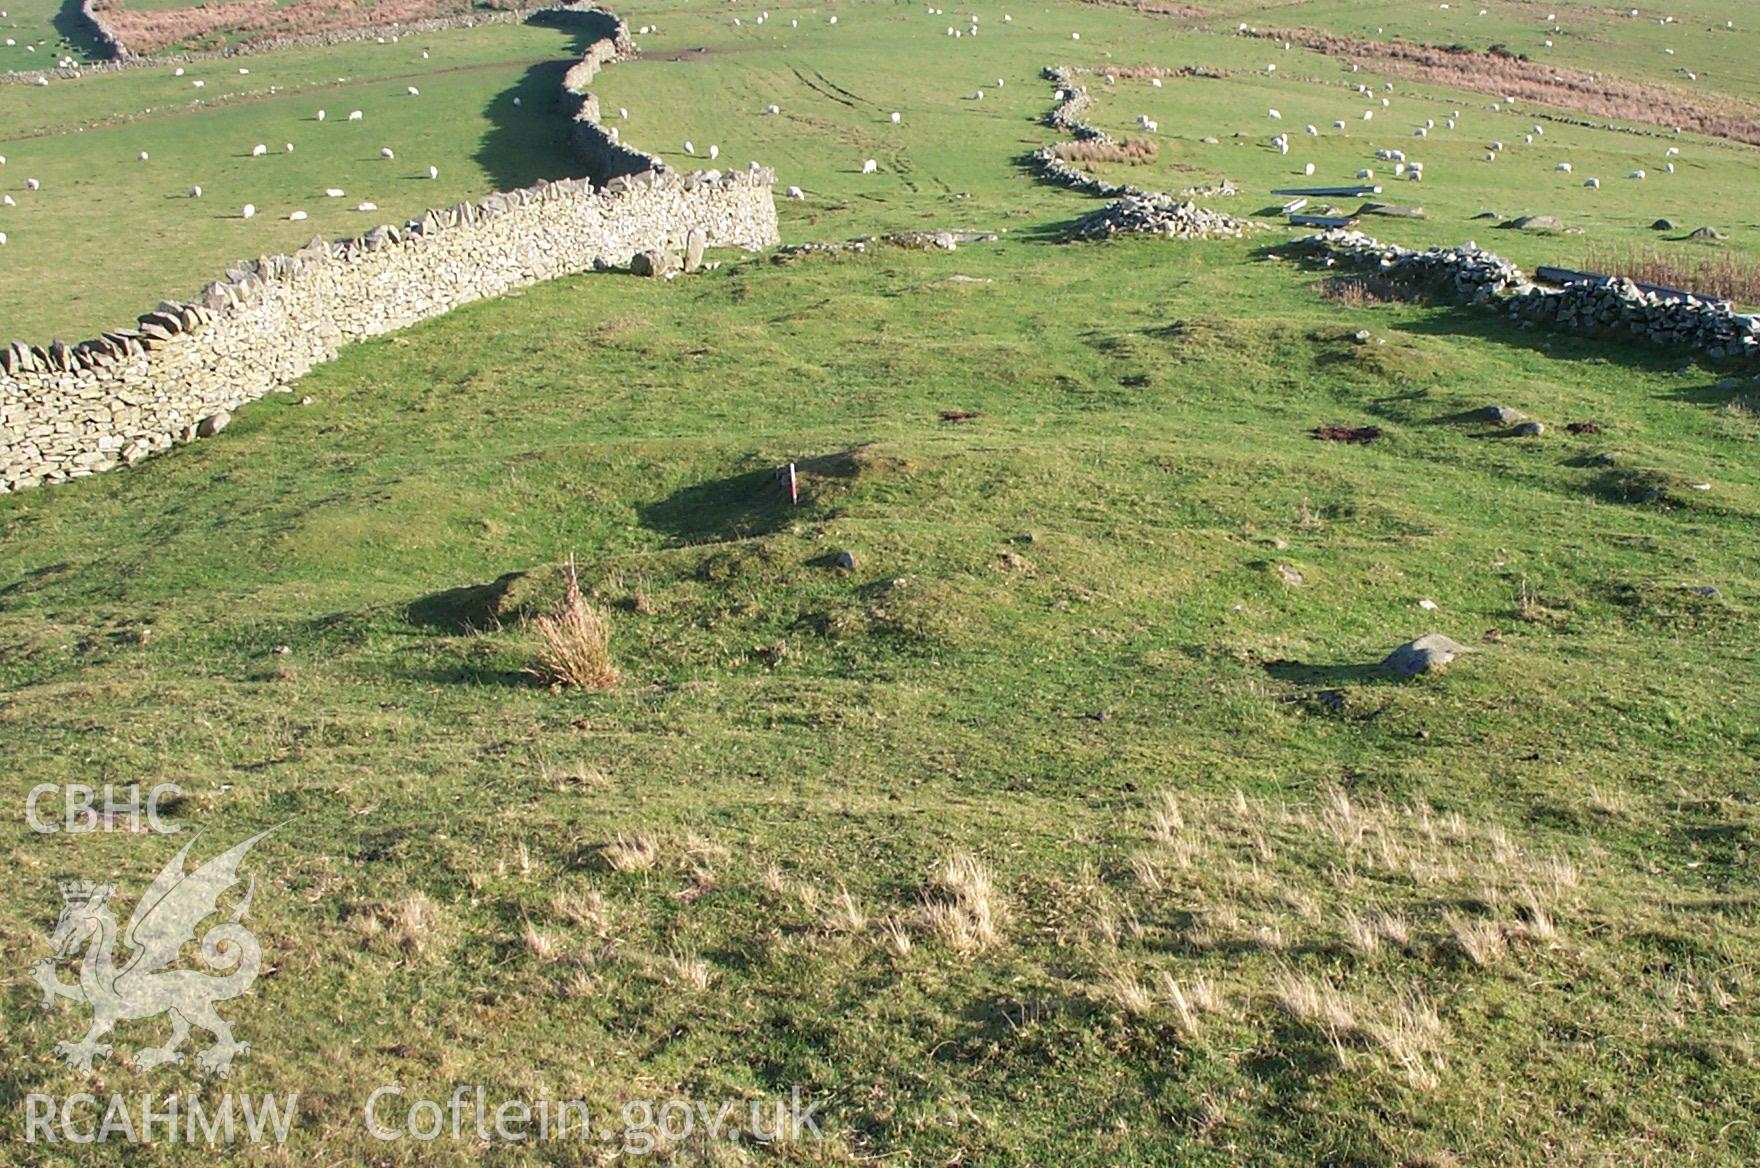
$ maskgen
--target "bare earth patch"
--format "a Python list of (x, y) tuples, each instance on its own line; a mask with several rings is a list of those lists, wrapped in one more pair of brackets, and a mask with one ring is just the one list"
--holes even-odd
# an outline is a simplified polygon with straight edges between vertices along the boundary
[(1760, 145), (1760, 112), (1731, 100), (1713, 102), (1668, 86), (1631, 81), (1523, 60), (1517, 57), (1459, 48), (1375, 41), (1305, 29), (1262, 29), (1251, 34), (1262, 38), (1292, 41), (1314, 51), (1368, 65), (1392, 76), (1528, 101), (1600, 116), (1688, 130), (1743, 143)]

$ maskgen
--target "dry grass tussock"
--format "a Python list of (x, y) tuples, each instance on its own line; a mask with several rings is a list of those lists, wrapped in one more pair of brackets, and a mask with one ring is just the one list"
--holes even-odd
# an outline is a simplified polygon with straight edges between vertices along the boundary
[(1715, 100), (1667, 86), (1583, 72), (1548, 63), (1526, 61), (1512, 55), (1453, 46), (1443, 47), (1397, 42), (1382, 42), (1306, 29), (1258, 29), (1250, 35), (1299, 44), (1311, 50), (1357, 62), (1387, 76), (1487, 94), (1620, 120), (1673, 127), (1750, 144), (1760, 144), (1760, 113), (1732, 100)]
[(438, 904), (424, 892), (416, 891), (396, 901), (361, 909), (349, 917), (347, 923), (351, 932), (370, 947), (386, 949), (412, 957), (425, 957), (444, 948), (451, 935), (449, 924)]
[(528, 623), (540, 642), (536, 660), (529, 671), (541, 681), (552, 686), (591, 689), (610, 688), (618, 680), (619, 672), (611, 659), (609, 648), (610, 626), (606, 615), (587, 601), (580, 588), (573, 557), (564, 566), (564, 593), (552, 611), (535, 618)]
[(1588, 250), (1582, 262), (1581, 270), (1604, 275), (1619, 276), (1706, 296), (1726, 299), (1740, 305), (1760, 305), (1760, 260), (1726, 251), (1699, 248), (1666, 250), (1653, 246), (1629, 245), (1599, 245)]
[(1334, 277), (1323, 281), (1320, 286), (1321, 295), (1328, 301), (1350, 308), (1361, 308), (1376, 304), (1414, 302), (1422, 299), (1422, 294), (1411, 286), (1375, 275)]
[(1121, 141), (1103, 142), (1088, 140), (1062, 142), (1053, 146), (1053, 153), (1062, 161), (1076, 163), (1118, 163), (1132, 165), (1141, 165), (1154, 162), (1158, 155), (1158, 146), (1154, 141), (1140, 138), (1132, 138)]
[(1001, 944), (1002, 902), (985, 867), (976, 856), (961, 852), (949, 856), (939, 864), (923, 894), (919, 910), (920, 920), (930, 933), (961, 953), (975, 953)]

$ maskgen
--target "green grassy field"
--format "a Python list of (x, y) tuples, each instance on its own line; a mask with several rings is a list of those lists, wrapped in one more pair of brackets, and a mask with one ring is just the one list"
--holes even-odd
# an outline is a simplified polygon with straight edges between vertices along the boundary
[[(0, 333), (41, 341), (52, 335), (75, 340), (127, 322), (168, 295), (189, 297), (237, 258), (297, 249), (316, 235), (339, 238), (420, 214), (422, 210), (570, 173), (565, 124), (557, 109), (559, 77), (577, 43), (571, 33), (539, 24), (448, 31), (392, 44), (361, 43), (187, 66), (181, 78), (169, 67), (125, 71), (50, 87), (0, 87), (0, 156), (0, 184), (18, 205), (0, 208), (0, 228), (9, 234), (0, 289)], [(64, 295), (44, 296), (41, 289), (71, 268), (102, 274)], [(239, 217), (246, 201), (258, 208), (253, 220)], [(288, 221), (294, 210), (306, 210), (306, 221)], [(376, 204), (377, 212), (356, 211), (362, 201)], [(32, 176), (42, 189), (23, 189)], [(257, 143), (270, 153), (252, 158)], [(358, 108), (363, 121), (346, 120)]]
[[(355, 347), (207, 440), (131, 469), (0, 499), (0, 740), (20, 806), (32, 784), (178, 782), (199, 856), (266, 828), (250, 915), (270, 972), (224, 1011), (251, 1046), (222, 1085), (187, 1067), (132, 1071), (120, 1056), (163, 1035), (164, 1020), (125, 1024), (99, 1081), (61, 1067), (53, 1046), (83, 1031), (82, 1006), (42, 1014), (29, 969), (69, 876), (118, 881), (123, 912), (187, 837), (10, 835), (18, 893), (0, 906), (7, 1025), (0, 1029), (0, 1129), (14, 1139), (28, 1092), (299, 1092), (294, 1137), (263, 1163), (640, 1163), (604, 1143), (550, 1147), (373, 1139), (362, 1104), (383, 1083), (442, 1102), (462, 1083), (499, 1098), (587, 1098), (601, 1116), (646, 1099), (819, 1099), (824, 1141), (766, 1147), (692, 1137), (654, 1150), (670, 1164), (1752, 1164), (1756, 1093), (1756, 604), (1760, 402), (1679, 355), (1519, 330), (1493, 315), (1413, 302), (1349, 309), (1319, 295), (1320, 276), (1266, 255), (1281, 228), (1244, 242), (1063, 244), (1062, 228), (1098, 202), (1030, 179), (1022, 156), (1049, 140), (1047, 63), (1253, 66), (1265, 46), (1107, 7), (982, 8), (976, 41), (912, 6), (840, 3), (837, 10), (657, 7), (625, 15), (663, 30), (595, 85), (630, 140), (683, 166), (682, 141), (772, 163), (811, 197), (779, 204), (790, 241), (932, 226), (1007, 229), (995, 243), (784, 262), (727, 254), (715, 272), (667, 283), (607, 274), (553, 282)], [(1426, 221), (1372, 226), (1403, 243), (1479, 241), (1529, 265), (1599, 240), (1643, 239), (1655, 214), (1719, 222), (1746, 252), (1745, 149), (1684, 141), (1679, 189), (1615, 178), (1662, 141), (1549, 126), (1546, 141), (1476, 171), (1469, 145), (1427, 139)], [(1234, 177), (1248, 193), (1214, 205), (1251, 213), (1292, 162), (1264, 151), (1269, 105), (1290, 131), (1353, 106), (1332, 65), (1294, 53), (1277, 78), (1121, 83), (1100, 107), (1109, 130), (1159, 117), (1162, 157), (1119, 174), (1148, 186)], [(555, 565), (570, 555), (609, 622), (619, 684), (591, 693), (535, 685), (529, 613), (557, 596)], [(1471, 649), (1447, 673), (1398, 684), (1374, 666), (1395, 644), (1435, 630)], [(177, 1164), (221, 1159), (205, 1150), (33, 1146), (19, 1162)], [(1468, 221), (1481, 208), (1558, 213), (1588, 234), (1544, 240)], [(1352, 129), (1313, 144), (1325, 177), (1410, 134)], [(1546, 422), (1544, 438), (1516, 439), (1479, 418), (1495, 402)], [(1505, 132), (1482, 105), (1460, 96), (1462, 140)], [(1603, 191), (1554, 184), (1554, 140)], [(1388, 122), (1457, 101), (1441, 92), (1398, 96)], [(1365, 446), (1314, 440), (1323, 424), (1380, 427)], [(798, 464), (803, 498), (790, 507), (771, 473)]]

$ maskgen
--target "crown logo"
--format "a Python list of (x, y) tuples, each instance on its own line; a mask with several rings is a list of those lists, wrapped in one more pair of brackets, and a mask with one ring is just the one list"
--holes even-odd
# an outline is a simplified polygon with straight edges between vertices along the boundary
[(86, 904), (98, 898), (103, 886), (93, 882), (78, 880), (61, 882), (60, 889), (64, 902), (69, 905)]

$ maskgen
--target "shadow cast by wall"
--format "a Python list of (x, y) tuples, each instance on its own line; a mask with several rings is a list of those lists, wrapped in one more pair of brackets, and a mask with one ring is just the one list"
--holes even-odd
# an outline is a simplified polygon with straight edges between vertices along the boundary
[(573, 126), (563, 90), (563, 78), (593, 43), (615, 35), (617, 19), (602, 12), (567, 13), (537, 12), (526, 20), (530, 26), (560, 29), (570, 35), (569, 56), (531, 65), (514, 86), (496, 95), (483, 110), (490, 127), (473, 156), (499, 191), (527, 187), (539, 181), (582, 176), (586, 167), (572, 147)]

